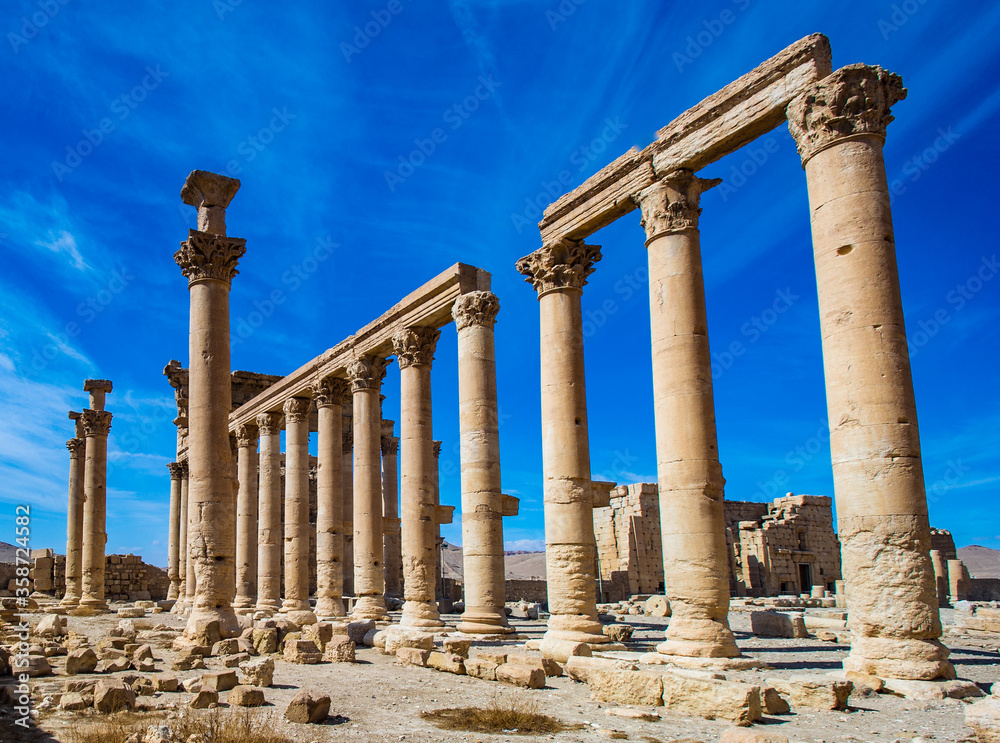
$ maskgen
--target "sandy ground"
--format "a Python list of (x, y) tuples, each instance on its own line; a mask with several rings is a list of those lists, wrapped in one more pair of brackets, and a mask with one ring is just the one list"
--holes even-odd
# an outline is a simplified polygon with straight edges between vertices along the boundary
[[(528, 736), (467, 734), (441, 730), (419, 717), (420, 711), (486, 704), (496, 697), (519, 696), (537, 701), (543, 712), (583, 728), (543, 737), (563, 741), (607, 741), (614, 730), (626, 735), (628, 740), (650, 743), (717, 741), (729, 723), (669, 716), (657, 722), (635, 721), (607, 715), (607, 704), (591, 701), (588, 687), (564, 677), (549, 678), (546, 689), (529, 690), (402, 664), (372, 648), (359, 648), (355, 664), (294, 665), (277, 659), (273, 686), (266, 691), (270, 712), (279, 719), (287, 703), (301, 687), (330, 695), (332, 716), (325, 725), (296, 725), (282, 720), (280, 724), (297, 741), (427, 741), (524, 741)], [(940, 741), (975, 740), (964, 724), (964, 701), (915, 702), (884, 694), (869, 698), (853, 697), (849, 712), (808, 712), (766, 719), (763, 728), (802, 742), (862, 741), (866, 742), (907, 740), (919, 736)], [(779, 640), (756, 638), (749, 634), (749, 614), (733, 611), (730, 622), (745, 653), (771, 665), (770, 670), (726, 674), (729, 679), (749, 681), (805, 673), (824, 673), (839, 669), (847, 647), (817, 640)], [(952, 650), (959, 677), (974, 681), (986, 688), (1000, 677), (999, 636), (948, 635), (944, 638)], [(83, 715), (55, 710), (42, 713), (34, 740), (67, 741), (67, 731), (96, 712)], [(666, 620), (641, 616), (627, 618), (637, 628), (629, 650), (650, 650), (661, 637)], [(68, 619), (69, 628), (96, 641), (118, 622), (113, 616)], [(46, 692), (62, 688), (60, 676), (33, 680), (36, 706)], [(545, 625), (538, 622), (515, 622), (523, 638), (540, 637)], [(154, 647), (158, 670), (169, 670), (174, 653), (168, 648)], [(5, 743), (16, 741), (8, 714), (0, 719), (0, 739)], [(185, 707), (192, 695), (181, 693), (157, 695), (166, 702)], [(184, 619), (164, 613), (151, 620), (181, 629)], [(223, 669), (220, 658), (208, 658), (209, 671)], [(53, 664), (57, 674), (63, 674), (64, 660), (56, 657)], [(197, 676), (202, 671), (176, 672), (181, 679)], [(950, 612), (944, 611), (943, 618), (950, 625)]]

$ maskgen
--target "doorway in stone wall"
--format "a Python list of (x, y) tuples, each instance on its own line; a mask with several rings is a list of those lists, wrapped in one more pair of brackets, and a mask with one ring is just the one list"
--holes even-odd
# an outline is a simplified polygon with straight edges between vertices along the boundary
[(810, 593), (812, 585), (811, 565), (807, 563), (802, 563), (798, 565), (799, 573), (800, 593)]

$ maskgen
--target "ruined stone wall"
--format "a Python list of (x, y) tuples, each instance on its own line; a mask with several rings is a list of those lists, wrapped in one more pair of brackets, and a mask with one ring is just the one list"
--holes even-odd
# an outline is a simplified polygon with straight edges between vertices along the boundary
[[(138, 555), (106, 555), (105, 580), (105, 593), (108, 600), (120, 601), (150, 599), (157, 600), (165, 599), (169, 582), (166, 572), (145, 564)], [(60, 599), (65, 593), (65, 555), (55, 555), (51, 549), (33, 550), (31, 568), (32, 590), (51, 594)], [(0, 595), (12, 595), (16, 587), (13, 582), (15, 575), (15, 564), (0, 563), (0, 583), (7, 591), (0, 591)]]
[(663, 570), (659, 518), (658, 490), (656, 484), (640, 483), (614, 488), (610, 494), (610, 506), (594, 509), (594, 528), (598, 547), (599, 585), (604, 601), (618, 601), (638, 593), (658, 593), (663, 591)]
[(515, 602), (523, 600), (530, 602), (547, 603), (547, 582), (544, 580), (513, 580), (509, 579), (505, 581), (506, 593), (505, 602)]
[(931, 528), (931, 551), (937, 550), (941, 553), (944, 560), (954, 560), (958, 559), (956, 546), (951, 532), (947, 530), (935, 528)]

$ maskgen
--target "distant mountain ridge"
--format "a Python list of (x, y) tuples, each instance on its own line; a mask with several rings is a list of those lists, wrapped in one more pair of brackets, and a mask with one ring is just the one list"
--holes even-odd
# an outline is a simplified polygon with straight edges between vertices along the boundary
[[(505, 578), (511, 580), (546, 580), (545, 552), (515, 551), (505, 551)], [(443, 552), (443, 567), (445, 577), (459, 580), (463, 580), (463, 557), (462, 548), (445, 542)]]
[(964, 562), (971, 576), (975, 578), (1000, 578), (1000, 550), (990, 548), (979, 545), (971, 545), (957, 550), (958, 557)]

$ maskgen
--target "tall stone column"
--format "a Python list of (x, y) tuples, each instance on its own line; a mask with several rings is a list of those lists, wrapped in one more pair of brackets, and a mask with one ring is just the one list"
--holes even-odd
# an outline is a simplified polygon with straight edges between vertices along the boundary
[(65, 443), (70, 454), (69, 487), (67, 521), (67, 539), (65, 569), (65, 593), (60, 603), (63, 607), (72, 608), (78, 606), (82, 595), (82, 554), (84, 539), (85, 470), (86, 448), (85, 438), (72, 438)]
[(183, 532), (182, 541), (182, 552), (184, 564), (184, 602), (182, 607), (186, 613), (193, 605), (194, 601), (196, 584), (195, 569), (195, 563), (191, 553), (192, 545), (189, 536), (191, 532), (191, 521), (192, 515), (190, 505), (190, 468), (186, 459), (184, 465), (182, 484), (182, 504), (183, 508), (182, 523)]
[(168, 576), (170, 580), (170, 585), (168, 589), (167, 599), (175, 601), (180, 598), (180, 589), (181, 585), (180, 570), (181, 498), (181, 484), (183, 476), (183, 468), (179, 462), (172, 462), (167, 464), (170, 474), (170, 516), (168, 546)]
[(347, 414), (351, 408), (352, 401), (345, 398), (342, 434), (343, 440), (342, 452), (343, 528), (343, 591), (345, 596), (355, 596), (354, 581), (354, 533), (353, 529), (354, 509), (353, 486), (353, 417)]
[(929, 554), (930, 536), (915, 404), (899, 286), (890, 202), (882, 150), (891, 106), (906, 96), (900, 77), (876, 66), (852, 65), (833, 72), (787, 106), (787, 116), (803, 162), (808, 187), (817, 280), (836, 505), (852, 637), (850, 654), (844, 661), (845, 669), (878, 676), (926, 680), (954, 676), (947, 649), (939, 640), (941, 629), (933, 568)]
[(385, 596), (390, 597), (403, 597), (402, 582), (403, 574), (399, 509), (398, 463), (397, 459), (400, 439), (393, 435), (394, 421), (383, 420), (380, 443), (382, 456), (382, 491), (384, 522), (383, 560), (385, 568)]
[(188, 606), (188, 546), (187, 538), (188, 516), (188, 468), (186, 460), (178, 461), (180, 471), (180, 498), (178, 544), (178, 575), (179, 581), (177, 601), (170, 613), (182, 613)]
[(284, 599), (281, 609), (282, 614), (298, 625), (312, 624), (317, 621), (309, 605), (309, 490), (309, 426), (311, 398), (297, 397), (286, 401), (283, 406), (286, 433), (285, 471), (284, 574)]
[(662, 654), (708, 658), (734, 658), (740, 655), (728, 623), (729, 598), (729, 563), (724, 512), (724, 476), (719, 462), (703, 274), (698, 223), (700, 194), (721, 181), (700, 179), (685, 169), (666, 176), (637, 196), (647, 237), (651, 321), (654, 407), (664, 582), (672, 613), (665, 641), (657, 649)]
[[(442, 559), (443, 539), (441, 535), (440, 520), (435, 516), (435, 599), (439, 604), (440, 611), (440, 603), (444, 596)], [(439, 464), (442, 442), (435, 439), (432, 443), (432, 453), (434, 460), (432, 470), (433, 489), (434, 495), (435, 515), (437, 514), (440, 503)]]
[(430, 627), (442, 626), (435, 598), (435, 539), (436, 511), (434, 502), (433, 475), (434, 464), (433, 449), (431, 387), (431, 366), (440, 332), (430, 326), (400, 329), (393, 336), (393, 346), (400, 369), (400, 429), (402, 484), (402, 556), (404, 571), (405, 602), (400, 624), (405, 626)]
[(235, 608), (248, 609), (254, 607), (257, 599), (258, 507), (258, 426), (251, 424), (242, 424), (237, 429), (237, 477), (238, 481), (236, 535), (236, 584), (237, 594), (233, 604)]
[(457, 331), (461, 457), (462, 520), (465, 609), (457, 629), (473, 634), (491, 634), (511, 632), (504, 609), (505, 601), (501, 476), (500, 469), (494, 327), (500, 307), (498, 298), (490, 292), (473, 292), (459, 297), (451, 308)]
[(281, 450), (280, 437), (283, 420), (281, 412), (266, 412), (257, 416), (256, 421), (259, 432), (258, 529), (257, 542), (257, 593), (256, 610), (272, 613), (281, 607), (281, 554), (283, 547), (283, 536), (281, 518)]
[(550, 618), (544, 639), (592, 643), (608, 642), (598, 621), (596, 603), (596, 545), (593, 527), (593, 510), (585, 386), (581, 305), (582, 289), (600, 257), (600, 247), (560, 238), (517, 262), (517, 267), (538, 292), (541, 328), (541, 383), (546, 561)]
[(343, 402), (350, 393), (349, 383), (343, 379), (328, 377), (321, 381), (314, 392), (318, 413), (317, 470), (317, 585), (315, 614), (321, 619), (343, 617), (346, 613), (342, 598), (344, 574), (343, 555), (344, 533), (342, 451)]
[(112, 392), (112, 383), (106, 380), (85, 380), (84, 390), (90, 392), (90, 408), (84, 409), (81, 416), (85, 437), (85, 463), (81, 597), (78, 604), (79, 609), (86, 613), (96, 613), (108, 610), (105, 595), (106, 520), (107, 439), (111, 425), (112, 414), (104, 409), (106, 394)]
[(231, 404), (230, 327), (229, 292), (239, 258), (245, 254), (245, 240), (226, 236), (225, 210), (240, 186), (238, 180), (197, 169), (189, 175), (181, 192), (183, 202), (198, 208), (198, 230), (192, 230), (173, 258), (189, 281), (190, 309), (189, 390), (188, 408), (189, 518), (190, 557), (194, 562), (196, 592), (185, 632), (188, 638), (203, 644), (238, 634), (240, 630), (232, 605), (236, 583), (234, 530), (236, 511), (228, 420)]
[(353, 395), (354, 461), (354, 585), (357, 598), (353, 613), (354, 618), (384, 620), (387, 616), (384, 599), (383, 548), (383, 524), (381, 482), (380, 439), (381, 406), (379, 396), (388, 360), (375, 356), (365, 356), (352, 361), (347, 368)]

